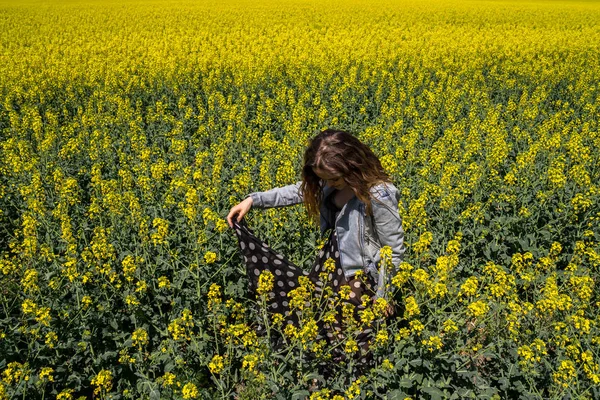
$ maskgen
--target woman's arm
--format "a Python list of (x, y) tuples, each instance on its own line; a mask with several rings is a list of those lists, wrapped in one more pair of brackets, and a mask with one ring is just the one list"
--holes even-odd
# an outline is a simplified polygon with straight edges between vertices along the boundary
[(231, 208), (227, 217), (228, 225), (233, 228), (234, 219), (237, 214), (236, 220), (239, 222), (250, 209), (252, 207), (263, 208), (278, 207), (282, 207), (300, 203), (303, 202), (303, 197), (300, 189), (301, 181), (300, 181), (292, 185), (276, 188), (263, 192), (253, 192), (246, 196), (243, 201)]
[(303, 202), (303, 194), (300, 188), (302, 181), (299, 181), (294, 184), (276, 188), (261, 192), (253, 192), (246, 196), (246, 198), (251, 197), (253, 202), (253, 207), (262, 208), (283, 207), (298, 204)]
[(378, 235), (381, 247), (388, 246), (392, 249), (392, 263), (394, 267), (394, 271), (388, 271), (380, 266), (378, 276), (376, 298), (383, 297), (387, 299), (388, 290), (392, 277), (397, 271), (406, 250), (404, 243), (404, 232), (402, 226), (402, 220), (398, 212), (398, 193), (395, 189), (390, 191), (386, 190), (378, 191), (371, 202), (373, 213), (373, 217), (374, 227)]

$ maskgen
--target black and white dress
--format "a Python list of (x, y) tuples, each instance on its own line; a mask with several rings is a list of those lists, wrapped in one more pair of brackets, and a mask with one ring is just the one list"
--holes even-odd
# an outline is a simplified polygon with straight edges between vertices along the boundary
[[(315, 286), (315, 291), (319, 292), (323, 289), (324, 285), (318, 275), (324, 271), (323, 266), (330, 257), (335, 263), (335, 270), (329, 274), (326, 282), (336, 294), (343, 285), (349, 285), (351, 289), (348, 300), (343, 301), (354, 305), (354, 317), (356, 321), (360, 321), (359, 312), (365, 309), (360, 298), (365, 294), (372, 298), (375, 294), (374, 289), (376, 285), (372, 277), (368, 273), (359, 278), (352, 277), (347, 280), (341, 267), (336, 230), (330, 229), (328, 239), (318, 253), (310, 272), (306, 271), (292, 263), (283, 256), (270, 248), (268, 244), (257, 238), (253, 231), (248, 226), (243, 218), (239, 223), (234, 219), (233, 224), (246, 267), (250, 285), (249, 289), (252, 294), (256, 294), (260, 275), (264, 270), (268, 270), (274, 275), (274, 287), (267, 297), (268, 310), (273, 313), (279, 313), (284, 316), (287, 323), (298, 323), (297, 315), (290, 311), (288, 292), (298, 287), (298, 277), (307, 276)], [(341, 305), (337, 310), (335, 323), (319, 323), (319, 340), (325, 337), (328, 343), (338, 350), (342, 346), (335, 346), (343, 337), (342, 333), (343, 327)], [(372, 336), (372, 329), (367, 328), (354, 337), (361, 351), (355, 353), (358, 362), (368, 363), (373, 358), (369, 349), (369, 342)], [(332, 202), (333, 194), (324, 200), (327, 207), (335, 211), (336, 219), (340, 209)], [(338, 359), (346, 359), (343, 351), (336, 352)]]

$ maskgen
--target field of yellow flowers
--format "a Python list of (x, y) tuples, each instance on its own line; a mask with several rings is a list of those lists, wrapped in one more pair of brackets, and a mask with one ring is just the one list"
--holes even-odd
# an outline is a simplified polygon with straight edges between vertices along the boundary
[[(600, 132), (600, 3), (596, 1), (420, 0), (291, 0), (21, 1), (0, 0), (0, 399), (313, 399), (596, 399), (600, 398)], [(345, 308), (348, 327), (373, 327), (374, 367), (365, 369), (355, 363), (356, 341), (350, 328), (339, 345), (348, 356), (345, 362), (331, 362), (331, 347), (316, 339), (316, 322), (327, 321), (345, 293), (317, 299), (309, 282), (302, 282), (289, 298), (303, 318), (289, 326), (265, 309), (265, 295), (272, 280), (262, 275), (258, 299), (247, 295), (248, 279), (236, 239), (223, 217), (247, 194), (297, 182), (306, 141), (324, 127), (350, 130), (375, 151), (403, 195), (399, 205), (409, 249), (393, 281), (398, 313), (388, 321), (381, 320), (382, 303), (370, 304), (357, 322)], [(309, 268), (323, 239), (301, 206), (250, 212), (246, 220), (257, 234), (299, 266)]]

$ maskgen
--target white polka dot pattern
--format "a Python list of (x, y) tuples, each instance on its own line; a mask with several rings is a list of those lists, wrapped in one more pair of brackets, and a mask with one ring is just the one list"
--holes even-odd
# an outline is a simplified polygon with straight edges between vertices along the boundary
[[(235, 231), (246, 268), (250, 291), (258, 298), (257, 290), (261, 272), (267, 270), (273, 274), (274, 280), (274, 289), (265, 296), (269, 312), (284, 314), (284, 323), (298, 326), (300, 311), (290, 309), (288, 293), (299, 286), (299, 277), (303, 276), (308, 277), (316, 294), (305, 299), (304, 306), (310, 307), (312, 301), (318, 301), (324, 291), (325, 285), (331, 287), (336, 294), (343, 285), (350, 285), (349, 300), (342, 300), (355, 305), (355, 319), (360, 320), (359, 311), (363, 309), (361, 298), (363, 294), (373, 295), (374, 282), (367, 273), (369, 281), (363, 284), (356, 278), (346, 278), (339, 259), (340, 253), (337, 247), (337, 233), (332, 229), (328, 239), (318, 253), (309, 272), (290, 262), (281, 254), (270, 248), (268, 244), (258, 239), (242, 218), (240, 222), (234, 221)], [(319, 322), (319, 337), (325, 337), (331, 345), (344, 338), (341, 314), (341, 306), (339, 306), (335, 321), (326, 323)], [(368, 354), (368, 345), (372, 332), (363, 331), (356, 338), (362, 350), (356, 353), (356, 361)], [(323, 265), (328, 258), (334, 259), (335, 267), (332, 272), (327, 271), (327, 281), (322, 281), (320, 275), (324, 270)], [(343, 353), (343, 346), (334, 346), (334, 349), (342, 348), (341, 358), (346, 357)], [(334, 336), (333, 331), (339, 333)]]

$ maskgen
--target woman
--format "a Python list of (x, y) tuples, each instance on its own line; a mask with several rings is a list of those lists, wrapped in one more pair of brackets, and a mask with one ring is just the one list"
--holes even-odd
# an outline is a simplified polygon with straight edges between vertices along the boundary
[[(392, 264), (397, 269), (404, 253), (402, 221), (398, 213), (399, 192), (391, 182), (376, 155), (364, 144), (352, 135), (343, 131), (327, 129), (312, 139), (304, 155), (303, 180), (295, 184), (260, 192), (251, 193), (242, 202), (231, 208), (227, 218), (229, 225), (236, 230), (251, 282), (251, 289), (256, 290), (260, 273), (265, 269), (272, 270), (276, 283), (271, 297), (274, 312), (283, 312), (288, 305), (287, 293), (296, 286), (300, 275), (305, 274), (318, 285), (319, 273), (323, 272), (325, 261), (331, 257), (335, 262), (335, 267), (329, 277), (334, 291), (338, 292), (343, 285), (350, 285), (349, 301), (360, 309), (362, 295), (367, 294), (374, 300), (380, 297), (388, 299), (388, 291), (391, 274), (385, 268), (377, 267), (380, 260), (380, 250), (384, 245), (392, 248)], [(240, 223), (251, 207), (262, 208), (290, 206), (304, 202), (309, 217), (320, 224), (321, 235), (331, 229), (327, 242), (321, 250), (310, 273), (305, 272), (269, 249), (267, 245), (258, 240), (246, 226)], [(364, 340), (358, 344), (364, 349), (369, 346), (366, 331)], [(389, 317), (393, 312), (393, 308), (389, 302), (384, 314)], [(366, 280), (355, 277), (358, 271), (365, 271)]]

